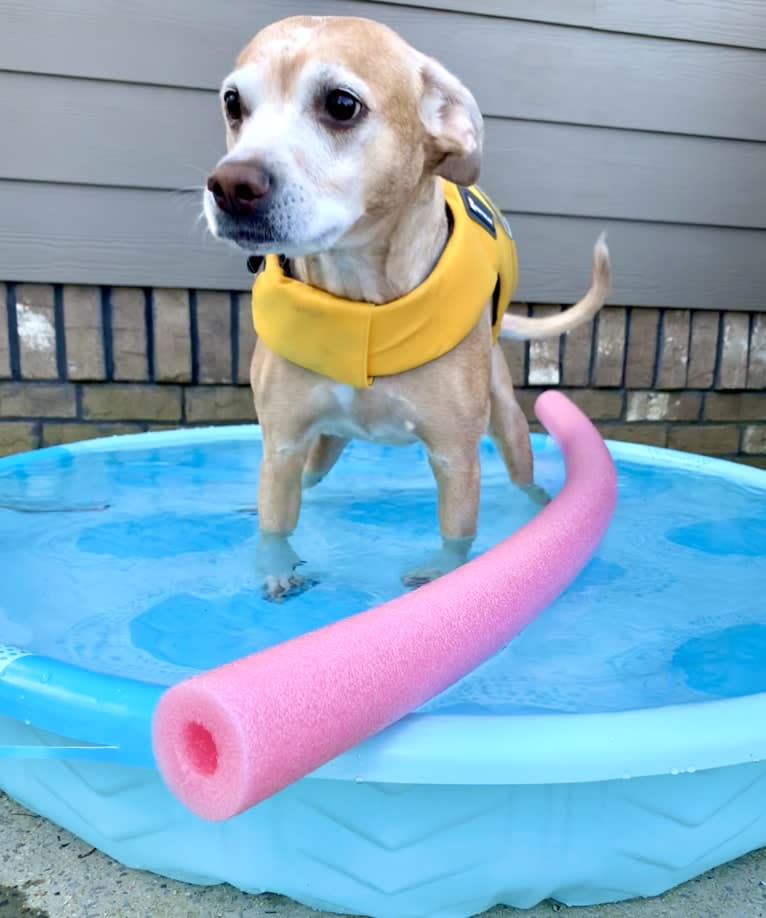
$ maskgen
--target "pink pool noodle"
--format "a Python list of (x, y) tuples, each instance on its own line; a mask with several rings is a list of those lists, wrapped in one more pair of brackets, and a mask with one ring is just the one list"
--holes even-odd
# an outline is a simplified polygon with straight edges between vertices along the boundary
[(178, 683), (161, 696), (153, 720), (154, 753), (161, 773), (170, 790), (194, 813), (209, 820), (223, 820), (249, 808), (418, 708), (497, 652), (565, 589), (592, 556), (610, 521), (616, 501), (616, 473), (605, 443), (586, 417), (564, 395), (550, 390), (539, 397), (535, 412), (563, 451), (567, 478), (559, 494), (535, 518), (506, 540), (448, 575), (375, 608)]

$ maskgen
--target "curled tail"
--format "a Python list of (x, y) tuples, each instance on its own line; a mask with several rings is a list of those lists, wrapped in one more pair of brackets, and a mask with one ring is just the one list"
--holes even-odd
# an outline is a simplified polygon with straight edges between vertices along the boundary
[(611, 274), (609, 254), (604, 233), (596, 241), (593, 252), (592, 275), (591, 286), (585, 296), (572, 306), (559, 314), (535, 318), (506, 314), (503, 319), (499, 336), (519, 340), (541, 339), (559, 336), (592, 319), (604, 304), (611, 287)]

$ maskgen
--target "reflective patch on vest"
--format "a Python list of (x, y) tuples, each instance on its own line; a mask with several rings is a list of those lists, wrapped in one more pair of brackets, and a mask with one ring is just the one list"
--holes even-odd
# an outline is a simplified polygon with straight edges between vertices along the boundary
[(486, 230), (493, 238), (497, 238), (497, 234), (493, 212), (480, 198), (467, 188), (462, 186), (458, 186), (460, 194), (469, 217)]

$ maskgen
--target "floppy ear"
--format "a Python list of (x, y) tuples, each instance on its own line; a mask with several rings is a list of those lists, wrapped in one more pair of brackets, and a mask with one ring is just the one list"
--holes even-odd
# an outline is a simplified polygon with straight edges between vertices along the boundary
[(421, 67), (423, 90), (420, 106), (420, 115), (429, 139), (428, 160), (434, 163), (433, 173), (461, 185), (472, 185), (478, 178), (480, 169), (483, 143), (483, 120), (475, 98), (459, 80), (433, 58), (423, 57)]

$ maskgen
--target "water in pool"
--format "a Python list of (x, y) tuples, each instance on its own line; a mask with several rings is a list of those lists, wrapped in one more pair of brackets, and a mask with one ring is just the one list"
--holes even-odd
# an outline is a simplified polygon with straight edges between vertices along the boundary
[[(59, 449), (0, 465), (0, 641), (99, 671), (163, 685), (359, 611), (401, 592), (400, 574), (437, 545), (435, 489), (422, 449), (352, 444), (327, 480), (307, 494), (294, 543), (318, 585), (281, 605), (263, 600), (253, 565), (257, 526), (255, 503), (260, 443), (242, 430), (224, 441), (77, 453)], [(616, 711), (766, 691), (766, 475), (761, 488), (671, 465), (618, 460), (619, 499), (614, 521), (596, 556), (568, 591), (505, 650), (426, 707), (430, 712), (488, 714)], [(493, 447), (482, 445), (482, 501), (478, 553), (525, 523), (536, 511), (526, 497), (510, 485)], [(537, 481), (554, 493), (563, 483), (563, 464), (553, 441), (536, 435)]]

